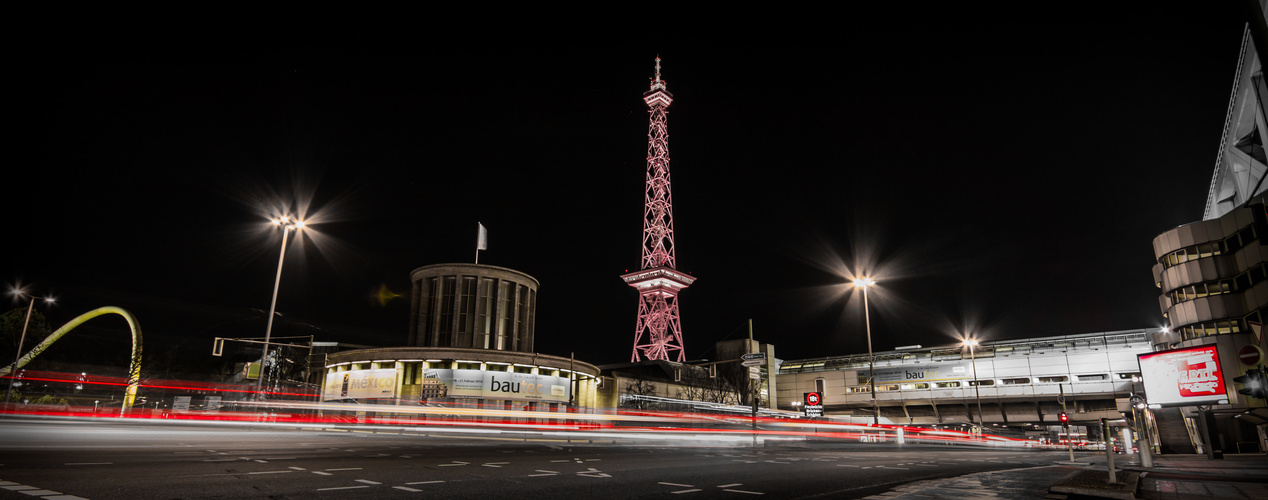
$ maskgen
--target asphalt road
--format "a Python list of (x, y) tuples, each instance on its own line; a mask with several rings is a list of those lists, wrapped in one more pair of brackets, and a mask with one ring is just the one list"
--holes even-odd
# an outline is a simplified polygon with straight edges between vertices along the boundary
[(631, 444), (573, 443), (556, 440), (424, 436), (392, 433), (338, 432), (265, 427), (57, 421), (32, 421), (0, 419), (0, 498), (91, 499), (262, 498), (285, 499), (344, 498), (709, 498), (734, 497), (805, 498), (858, 498), (879, 494), (913, 481), (959, 476), (977, 472), (1047, 466), (1066, 457), (1066, 453), (1015, 449), (806, 442), (742, 446), (685, 446), (672, 442)]

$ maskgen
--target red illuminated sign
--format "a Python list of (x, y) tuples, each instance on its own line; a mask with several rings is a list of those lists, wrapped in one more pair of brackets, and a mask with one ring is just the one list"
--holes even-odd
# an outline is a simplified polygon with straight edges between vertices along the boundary
[(1138, 359), (1149, 403), (1167, 406), (1177, 406), (1216, 403), (1228, 400), (1227, 392), (1220, 366), (1218, 349), (1214, 344), (1138, 355)]

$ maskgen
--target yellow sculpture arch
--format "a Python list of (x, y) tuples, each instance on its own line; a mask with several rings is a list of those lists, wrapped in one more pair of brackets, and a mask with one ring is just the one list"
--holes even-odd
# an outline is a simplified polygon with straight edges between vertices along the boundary
[(6, 376), (15, 370), (24, 366), (72, 329), (91, 319), (106, 314), (117, 314), (123, 317), (129, 324), (132, 336), (132, 352), (129, 370), (128, 384), (125, 394), (122, 409), (126, 411), (133, 406), (139, 384), (142, 348), (141, 332), (139, 324), (133, 316), (125, 310), (117, 307), (109, 306), (99, 308), (79, 316), (62, 326), (51, 334), (47, 338), (12, 365), (0, 368), (0, 377)]

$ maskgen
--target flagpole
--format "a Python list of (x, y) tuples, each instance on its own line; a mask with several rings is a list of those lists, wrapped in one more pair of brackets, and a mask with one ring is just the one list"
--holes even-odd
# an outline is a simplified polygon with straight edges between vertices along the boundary
[(487, 246), (487, 241), (486, 230), (482, 224), (483, 223), (478, 222), (478, 229), (476, 250), (475, 263), (478, 264), (479, 255), (479, 251)]

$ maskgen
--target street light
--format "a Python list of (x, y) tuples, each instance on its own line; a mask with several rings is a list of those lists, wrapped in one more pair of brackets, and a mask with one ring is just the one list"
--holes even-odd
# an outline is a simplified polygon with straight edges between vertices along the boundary
[[(18, 347), (13, 364), (13, 368), (10, 372), (9, 386), (5, 396), (5, 403), (9, 403), (13, 392), (14, 380), (16, 377), (16, 369), (22, 353), (26, 333), (36, 297), (19, 288), (13, 288), (10, 293), (20, 300), (24, 296), (30, 296), (30, 298)], [(48, 303), (52, 303), (57, 300), (51, 296), (43, 297), (44, 302)]]
[(306, 226), (302, 220), (292, 219), (288, 216), (283, 216), (270, 221), (273, 225), (283, 228), (283, 237), (271, 303), (267, 321), (266, 332), (262, 357), (260, 363), (260, 371), (257, 381), (257, 393), (261, 394), (263, 381), (266, 375), (265, 365), (268, 355), (276, 303), (287, 245), (290, 230), (300, 231)]
[(962, 345), (968, 348), (970, 352), (973, 376), (973, 380), (972, 384), (975, 390), (975, 394), (978, 410), (978, 424), (980, 430), (983, 426), (983, 417), (980, 396), (980, 382), (977, 376), (975, 361), (975, 356), (973, 348), (980, 343), (974, 338), (966, 338), (962, 340)]
[(868, 309), (868, 289), (876, 283), (868, 277), (863, 277), (852, 281), (854, 287), (863, 289), (864, 300), (865, 324), (868, 344), (870, 393), (873, 401), (874, 411), (874, 425), (879, 425), (879, 407), (876, 393), (874, 367), (874, 360), (872, 344), (870, 332), (870, 315)]

